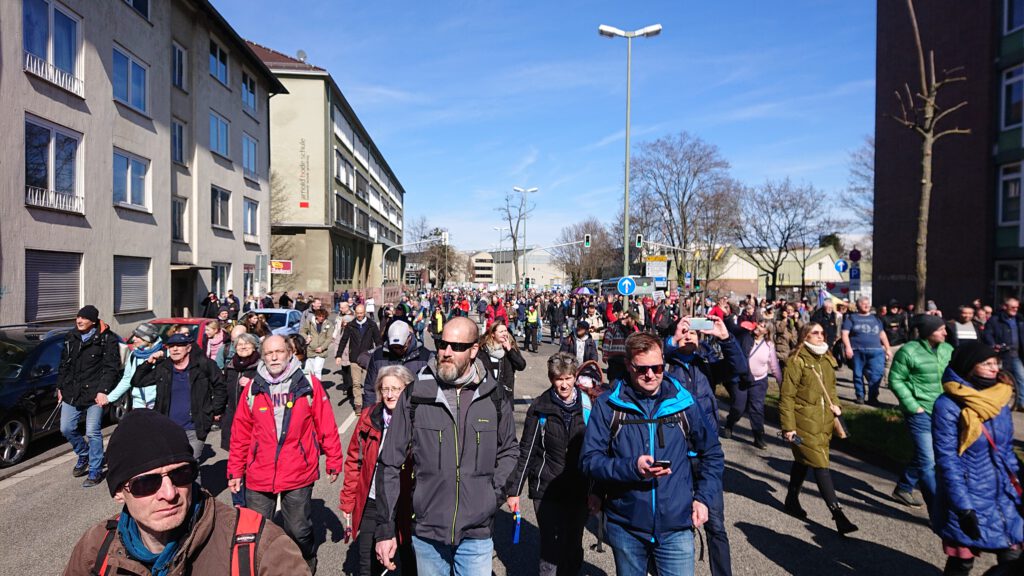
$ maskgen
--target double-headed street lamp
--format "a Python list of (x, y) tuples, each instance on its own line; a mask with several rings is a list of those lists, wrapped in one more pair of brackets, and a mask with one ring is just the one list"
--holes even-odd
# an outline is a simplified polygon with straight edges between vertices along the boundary
[[(522, 208), (520, 214), (523, 220), (523, 237), (524, 249), (526, 249), (526, 200), (525, 198), (526, 194), (535, 193), (539, 191), (539, 188), (533, 187), (526, 189), (514, 185), (513, 191), (520, 193), (522, 196)], [(528, 253), (524, 251), (523, 261), (524, 271), (524, 278), (527, 277), (528, 273), (527, 263)], [(516, 258), (516, 253), (512, 255)], [(524, 282), (524, 292), (525, 290), (525, 280)]]
[(600, 35), (609, 38), (622, 37), (627, 39), (627, 81), (625, 144), (625, 173), (624, 196), (623, 276), (629, 276), (629, 248), (630, 240), (629, 207), (630, 157), (630, 119), (631, 97), (631, 53), (632, 39), (638, 37), (653, 37), (661, 33), (662, 27), (659, 23), (633, 31), (624, 31), (620, 29), (602, 24), (598, 30)]
[(493, 259), (493, 268), (492, 277), (493, 283), (500, 285), (498, 273), (498, 260), (501, 256), (502, 243), (504, 227), (500, 226), (496, 226), (491, 228), (499, 233), (499, 237), (497, 257)]

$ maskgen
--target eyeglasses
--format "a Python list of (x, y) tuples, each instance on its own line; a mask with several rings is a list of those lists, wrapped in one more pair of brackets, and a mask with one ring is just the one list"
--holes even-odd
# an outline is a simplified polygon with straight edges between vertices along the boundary
[(472, 348), (477, 342), (455, 342), (439, 339), (436, 340), (437, 350), (440, 351), (444, 350), (449, 347), (450, 347), (452, 351), (457, 353), (466, 351)]
[(646, 365), (638, 365), (631, 363), (631, 365), (635, 372), (639, 375), (646, 375), (648, 371), (652, 371), (654, 375), (658, 375), (662, 373), (664, 369), (664, 364)]
[(198, 476), (198, 467), (193, 464), (189, 464), (163, 473), (154, 473), (137, 476), (127, 481), (126, 488), (128, 492), (137, 497), (144, 497), (153, 495), (162, 487), (164, 477), (168, 477), (174, 486), (183, 487), (192, 484)]
[(808, 333), (810, 335), (824, 335), (824, 332), (821, 330), (813, 330)]
[(398, 387), (392, 387), (382, 387), (381, 392), (385, 394), (398, 394), (402, 392), (404, 388)]

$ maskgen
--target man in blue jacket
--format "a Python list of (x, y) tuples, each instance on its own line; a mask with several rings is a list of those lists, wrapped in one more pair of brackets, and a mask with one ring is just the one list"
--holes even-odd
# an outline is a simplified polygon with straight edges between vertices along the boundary
[(1019, 313), (1020, 303), (1018, 299), (1011, 297), (1005, 300), (1001, 311), (992, 316), (986, 323), (982, 339), (996, 350), (1004, 370), (1010, 372), (1017, 384), (1017, 397), (1015, 401), (1015, 410), (1024, 411), (1024, 363), (1021, 358), (1024, 354), (1024, 324)]
[[(674, 335), (665, 339), (666, 370), (668, 375), (678, 381), (695, 400), (704, 416), (706, 426), (717, 434), (719, 427), (717, 403), (714, 393), (715, 383), (728, 381), (733, 378), (741, 378), (749, 374), (747, 359), (736, 337), (733, 337), (719, 318), (711, 316), (715, 323), (715, 329), (703, 332), (708, 338), (702, 344), (697, 331), (691, 330), (687, 319), (683, 318), (678, 321)], [(719, 491), (715, 500), (708, 503), (709, 517), (705, 529), (707, 534), (710, 566), (712, 576), (732, 576), (730, 546), (725, 525), (723, 493)], [(721, 358), (710, 348), (710, 339), (717, 339), (721, 353)]]
[[(657, 336), (636, 332), (626, 340), (627, 378), (613, 382), (611, 391), (600, 396), (593, 406), (581, 455), (581, 470), (597, 482), (604, 493), (608, 541), (613, 549), (617, 575), (622, 576), (645, 576), (652, 560), (659, 574), (692, 575), (694, 568), (694, 530), (708, 520), (708, 504), (721, 497), (724, 456), (715, 430), (708, 427), (701, 408), (678, 380), (665, 376), (662, 342)], [(691, 467), (690, 458), (695, 459), (696, 480)]]

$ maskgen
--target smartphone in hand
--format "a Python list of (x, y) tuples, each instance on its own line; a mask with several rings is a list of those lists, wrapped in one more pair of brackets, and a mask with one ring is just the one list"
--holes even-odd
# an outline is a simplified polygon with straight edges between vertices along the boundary
[(649, 467), (656, 468), (660, 468), (664, 469), (671, 468), (671, 460), (655, 460)]
[(700, 318), (692, 317), (686, 319), (689, 325), (689, 329), (694, 331), (711, 330), (714, 328), (714, 321), (707, 318)]

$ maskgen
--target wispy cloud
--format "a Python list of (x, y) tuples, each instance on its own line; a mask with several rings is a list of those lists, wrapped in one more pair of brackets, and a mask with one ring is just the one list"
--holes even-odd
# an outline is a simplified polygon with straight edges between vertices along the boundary
[(432, 100), (428, 95), (393, 87), (375, 84), (357, 84), (346, 88), (345, 93), (353, 102), (364, 105), (373, 105), (377, 104), (386, 106), (416, 104), (422, 104)]
[(539, 150), (535, 147), (532, 146), (509, 171), (509, 176), (523, 176), (529, 167), (535, 164), (539, 157)]
[[(582, 147), (580, 151), (593, 151), (607, 146), (625, 139), (625, 129), (622, 129), (608, 135), (596, 141)], [(659, 123), (655, 125), (631, 127), (631, 138), (647, 135), (664, 130), (667, 124)]]

